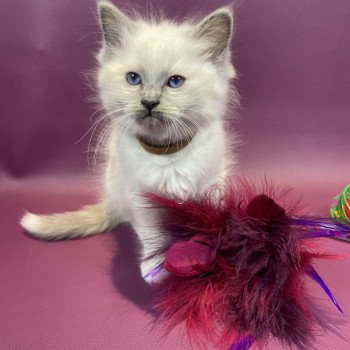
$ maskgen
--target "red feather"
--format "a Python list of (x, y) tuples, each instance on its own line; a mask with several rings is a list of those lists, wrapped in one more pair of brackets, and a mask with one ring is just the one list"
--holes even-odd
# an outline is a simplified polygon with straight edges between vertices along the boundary
[(306, 242), (302, 239), (303, 228), (295, 228), (292, 224), (292, 218), (295, 213), (296, 205), (287, 209), (280, 206), (272, 198), (284, 198), (266, 184), (263, 193), (259, 194), (246, 180), (240, 180), (237, 184), (230, 181), (224, 187), (214, 186), (199, 201), (164, 198), (153, 194), (146, 195), (155, 207), (166, 209), (161, 229), (171, 234), (172, 242), (158, 253), (166, 253), (164, 267), (172, 274), (155, 287), (158, 294), (156, 306), (168, 330), (185, 322), (189, 338), (198, 346), (204, 349), (209, 342), (219, 349), (227, 349), (233, 344), (249, 336), (262, 345), (271, 336), (279, 338), (287, 346), (295, 345), (300, 349), (308, 349), (316, 331), (322, 324), (310, 308), (310, 302), (305, 286), (305, 277), (314, 258), (325, 258), (323, 254), (310, 251)]

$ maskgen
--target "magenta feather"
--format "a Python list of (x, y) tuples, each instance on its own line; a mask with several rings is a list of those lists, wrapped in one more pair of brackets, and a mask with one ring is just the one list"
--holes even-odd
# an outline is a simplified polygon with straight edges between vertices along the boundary
[[(171, 235), (171, 243), (159, 250), (159, 254), (166, 254), (164, 266), (170, 273), (169, 277), (155, 286), (158, 295), (156, 306), (168, 330), (181, 323), (185, 323), (190, 339), (200, 347), (205, 348), (209, 342), (220, 349), (248, 349), (254, 341), (262, 345), (272, 336), (277, 338), (288, 347), (294, 346), (302, 350), (310, 348), (316, 330), (322, 326), (317, 316), (309, 307), (309, 298), (305, 285), (305, 276), (309, 276), (321, 285), (338, 308), (340, 308), (333, 295), (312, 266), (312, 261), (317, 258), (332, 258), (328, 255), (312, 251), (308, 244), (308, 231), (321, 231), (322, 221), (316, 220), (319, 226), (313, 226), (307, 218), (299, 219), (295, 216), (296, 206), (291, 206), (287, 209), (280, 206), (272, 198), (282, 198), (267, 185), (263, 194), (259, 194), (246, 180), (240, 180), (238, 185), (230, 181), (223, 187), (215, 186), (198, 201), (166, 198), (152, 194), (146, 195), (154, 207), (165, 209), (163, 223), (160, 229)], [(337, 232), (343, 228), (327, 226), (327, 230)]]

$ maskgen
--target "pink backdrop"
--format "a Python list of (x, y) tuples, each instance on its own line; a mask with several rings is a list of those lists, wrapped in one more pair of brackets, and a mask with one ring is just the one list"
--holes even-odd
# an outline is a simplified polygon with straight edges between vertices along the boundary
[[(94, 201), (98, 185), (88, 185), (95, 174), (88, 168), (86, 160), (87, 138), (75, 145), (91, 125), (89, 119), (94, 111), (87, 101), (91, 94), (82, 75), (94, 67), (93, 53), (97, 50), (100, 36), (95, 17), (95, 2), (91, 0), (23, 1), (13, 0), (2, 4), (0, 15), (0, 121), (0, 215), (1, 219), (0, 270), (0, 349), (117, 349), (123, 350), (146, 349), (189, 349), (179, 329), (163, 340), (159, 331), (152, 329), (149, 307), (150, 292), (139, 277), (133, 253), (134, 238), (127, 225), (110, 233), (86, 239), (53, 243), (34, 240), (24, 235), (17, 222), (25, 210), (46, 213), (76, 208)], [(306, 212), (327, 216), (332, 197), (350, 182), (349, 142), (350, 88), (350, 1), (302, 0), (287, 1), (267, 0), (235, 1), (236, 32), (233, 42), (233, 59), (239, 73), (237, 87), (241, 96), (240, 118), (235, 124), (242, 141), (238, 150), (242, 172), (257, 176), (266, 175), (277, 182), (294, 188), (294, 196), (303, 198)], [(350, 287), (349, 260), (318, 264), (320, 271), (336, 296), (346, 314), (350, 314)], [(141, 9), (161, 6), (167, 15), (179, 18), (194, 11), (208, 12), (228, 2), (218, 0), (138, 1), (130, 0), (128, 6)], [(347, 341), (332, 334), (320, 335), (318, 349), (348, 350), (350, 346)], [(325, 250), (350, 255), (350, 244), (324, 239)], [(350, 328), (348, 324), (341, 328), (344, 337), (350, 339)], [(314, 294), (323, 296), (316, 286)], [(122, 9), (127, 4), (115, 1)], [(282, 349), (277, 345), (271, 344), (271, 349)]]

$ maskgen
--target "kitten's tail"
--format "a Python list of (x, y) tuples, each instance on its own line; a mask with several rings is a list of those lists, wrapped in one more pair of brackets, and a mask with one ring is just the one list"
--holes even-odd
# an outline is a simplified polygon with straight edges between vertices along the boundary
[(107, 203), (103, 201), (93, 205), (88, 205), (77, 211), (63, 213), (50, 215), (37, 215), (27, 212), (22, 218), (20, 222), (21, 226), (29, 233), (34, 236), (42, 239), (53, 240), (57, 240), (67, 238), (73, 238), (93, 235), (104, 231), (118, 224), (113, 220), (108, 208)]

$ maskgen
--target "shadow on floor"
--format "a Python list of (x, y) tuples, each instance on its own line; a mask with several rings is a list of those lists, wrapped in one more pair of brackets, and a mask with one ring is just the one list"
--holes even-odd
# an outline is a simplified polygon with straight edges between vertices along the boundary
[(143, 310), (154, 315), (156, 314), (152, 308), (152, 292), (150, 286), (144, 282), (140, 274), (137, 254), (138, 248), (138, 244), (134, 233), (129, 225), (123, 224), (112, 231), (113, 238), (116, 246), (116, 254), (113, 259), (112, 264), (112, 276), (114, 285), (125, 298), (131, 301)]

